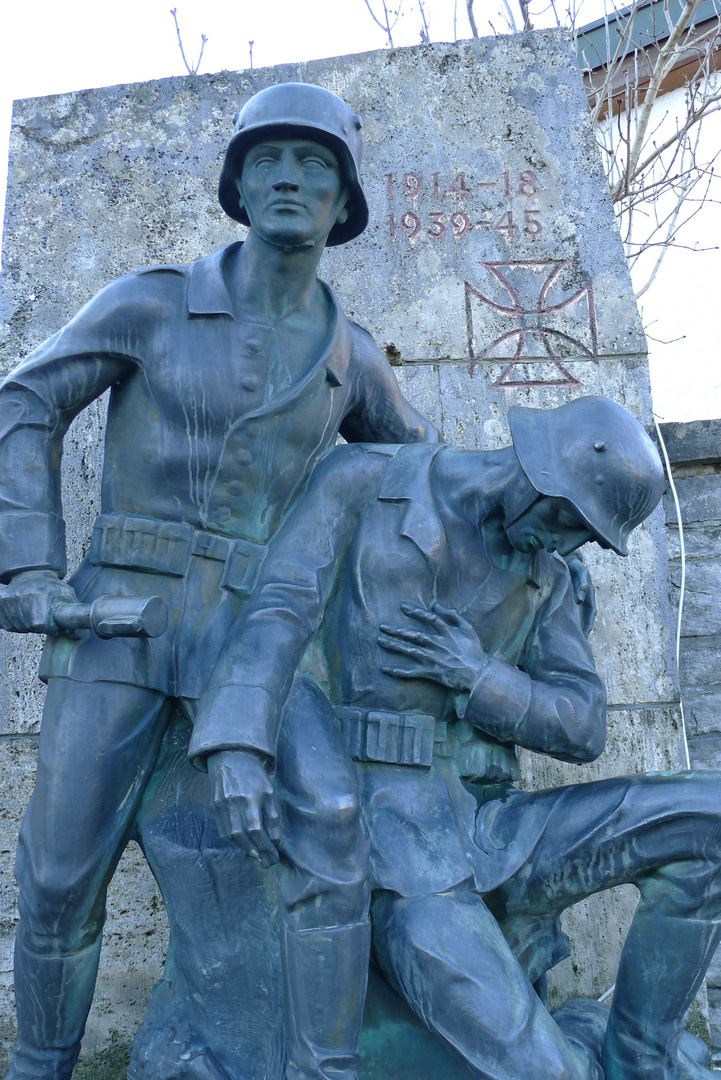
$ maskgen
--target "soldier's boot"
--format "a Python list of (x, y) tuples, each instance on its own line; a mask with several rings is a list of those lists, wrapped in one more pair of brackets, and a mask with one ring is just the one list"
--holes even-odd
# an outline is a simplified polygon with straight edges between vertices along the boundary
[(651, 911), (639, 911), (634, 919), (623, 951), (603, 1049), (602, 1061), (606, 1080), (684, 1080), (688, 1077), (699, 1078), (715, 1075), (680, 1051), (685, 1013), (699, 990), (708, 966), (721, 939), (721, 921), (669, 916)]
[(285, 1024), (288, 1058), (286, 1080), (356, 1080), (358, 1061), (358, 1047), (367, 987), (370, 946), (370, 921), (328, 928), (294, 930), (284, 925), (281, 938), (285, 998)]
[(23, 942), (21, 927), (16, 940), (14, 977), (18, 1028), (18, 1037), (13, 1051), (11, 1067), (5, 1080), (69, 1080), (77, 1060), (95, 985), (101, 945), (100, 939), (79, 951), (67, 956), (48, 955), (34, 951)]

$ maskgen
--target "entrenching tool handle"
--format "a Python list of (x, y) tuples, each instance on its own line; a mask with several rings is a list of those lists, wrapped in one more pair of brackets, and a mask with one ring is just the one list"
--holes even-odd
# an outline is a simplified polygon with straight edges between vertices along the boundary
[(90, 604), (60, 604), (53, 612), (55, 620), (63, 630), (92, 629), (100, 638), (109, 638), (117, 636), (156, 638), (164, 632), (168, 623), (168, 610), (165, 601), (159, 596), (136, 597), (105, 595), (99, 597)]

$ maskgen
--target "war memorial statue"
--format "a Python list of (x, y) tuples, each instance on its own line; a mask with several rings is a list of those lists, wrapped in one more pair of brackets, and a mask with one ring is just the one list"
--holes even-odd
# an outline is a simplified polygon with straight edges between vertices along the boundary
[[(340, 447), (326, 455), (271, 544), (257, 586), (223, 651), (197, 715), (190, 756), (207, 762), (225, 832), (268, 865), (280, 859), (289, 1080), (354, 1078), (370, 943), (382, 971), (429, 1028), (461, 1055), (474, 1076), (504, 1080), (673, 1080), (710, 1074), (679, 1052), (683, 1020), (721, 937), (719, 776), (714, 773), (630, 777), (528, 793), (517, 791), (516, 745), (578, 763), (596, 759), (605, 744), (605, 698), (579, 617), (564, 555), (591, 541), (626, 556), (628, 535), (659, 503), (665, 482), (658, 453), (641, 426), (621, 407), (604, 398), (583, 397), (552, 411), (511, 408), (512, 447), (487, 453), (444, 446)], [(626, 882), (636, 883), (642, 896), (625, 945), (607, 1027), (603, 1007), (569, 1012), (556, 1024), (530, 985), (567, 953), (557, 918), (565, 908), (590, 894)], [(317, 632), (329, 665), (328, 697), (297, 668)]]
[[(366, 228), (368, 214), (360, 181), (361, 119), (335, 95), (316, 86), (285, 84), (256, 95), (240, 114), (219, 182), (221, 203), (231, 218), (250, 225), (249, 237), (190, 265), (140, 269), (111, 284), (9, 376), (0, 393), (1, 572), (0, 625), (9, 630), (49, 634), (40, 674), (48, 683), (35, 790), (22, 828), (17, 859), (20, 919), (14, 952), (18, 1034), (10, 1078), (69, 1078), (77, 1058), (96, 978), (108, 883), (124, 848), (175, 700), (191, 716), (229, 627), (250, 591), (268, 540), (317, 459), (337, 438), (389, 442), (435, 440), (437, 431), (402, 398), (389, 364), (367, 333), (346, 319), (330, 289), (315, 277), (324, 245), (345, 243)], [(68, 584), (60, 492), (61, 441), (73, 417), (111, 386), (101, 507), (87, 558)], [(92, 601), (103, 595), (143, 596), (156, 593), (168, 605), (169, 626), (159, 638), (62, 634), (54, 615), (57, 606)]]
[[(210, 795), (233, 858), (258, 861), (279, 881), (286, 1057), (277, 1080), (355, 1080), (369, 955), (432, 1032), (481, 1080), (695, 1080), (710, 1074), (683, 1036), (683, 1018), (721, 935), (719, 776), (680, 774), (625, 778), (528, 794), (517, 789), (516, 746), (568, 761), (589, 762), (604, 749), (605, 695), (588, 646), (594, 594), (574, 551), (592, 541), (624, 555), (628, 534), (652, 512), (664, 490), (660, 461), (647, 435), (623, 408), (601, 397), (584, 397), (553, 411), (511, 410), (512, 447), (485, 453), (441, 444), (435, 427), (405, 401), (385, 356), (315, 276), (323, 249), (359, 236), (369, 218), (360, 178), (361, 118), (334, 94), (310, 84), (285, 83), (257, 93), (239, 114), (220, 180), (220, 203), (231, 218), (249, 226), (248, 238), (195, 263), (142, 268), (112, 283), (8, 377), (0, 389), (0, 625), (11, 631), (48, 634), (41, 673), (48, 683), (35, 790), (21, 831), (16, 872), (21, 896), (14, 971), (19, 1030), (9, 1080), (67, 1080), (73, 1073), (95, 985), (107, 887), (134, 827), (172, 712), (179, 708), (194, 726), (190, 758), (209, 773)], [(531, 985), (567, 952), (558, 914), (582, 897), (622, 882), (637, 883), (643, 897), (625, 946), (611, 1012), (587, 1004), (550, 1015)], [(60, 476), (63, 437), (75, 415), (110, 387), (101, 508), (87, 556), (67, 584)], [(212, 1067), (182, 1076), (231, 1076)], [(333, 449), (338, 433), (353, 445)]]

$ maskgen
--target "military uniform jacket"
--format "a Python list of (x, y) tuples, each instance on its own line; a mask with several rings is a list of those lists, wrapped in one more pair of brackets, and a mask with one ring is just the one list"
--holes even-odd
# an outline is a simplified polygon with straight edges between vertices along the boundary
[[(434, 489), (433, 464), (438, 454), (456, 452), (451, 448), (425, 446), (336, 448), (318, 465), (308, 487), (272, 543), (257, 586), (226, 645), (200, 707), (189, 750), (194, 762), (219, 749), (250, 748), (272, 758), (282, 707), (303, 652), (319, 628), (329, 667), (329, 693), (336, 710), (431, 714), (446, 746), (428, 769), (390, 764), (358, 763), (364, 814), (371, 838), (374, 886), (406, 894), (441, 891), (473, 875), (480, 891), (489, 891), (518, 867), (538, 839), (546, 821), (524, 814), (513, 836), (495, 837), (492, 802), (483, 814), (462, 780), (504, 786), (518, 777), (515, 745), (574, 762), (593, 760), (604, 749), (606, 697), (579, 620), (566, 561), (545, 551), (513, 556), (510, 567), (500, 568), (490, 559), (481, 522), (498, 499), (491, 476), (479, 479), (477, 518), (457, 517)], [(406, 664), (377, 644), (381, 623), (419, 627), (398, 608), (402, 601), (427, 608), (435, 600), (460, 612), (474, 626), (489, 660), (469, 694), (457, 694), (430, 680), (397, 678), (382, 669)]]
[[(366, 332), (345, 318), (330, 289), (324, 286), (330, 314), (326, 348), (296, 381), (275, 393), (270, 377), (274, 357), (272, 327), (236, 320), (222, 265), (235, 244), (193, 264), (140, 269), (110, 284), (85, 306), (72, 321), (27, 358), (6, 380), (0, 390), (0, 582), (22, 570), (46, 568), (65, 574), (66, 562), (60, 487), (62, 439), (71, 421), (87, 404), (110, 388), (102, 486), (102, 514), (166, 522), (234, 541), (264, 545), (320, 455), (333, 443), (339, 430), (349, 440), (393, 441), (434, 440), (437, 432), (402, 397), (387, 361)], [(76, 583), (86, 597), (106, 591), (162, 592), (171, 603), (171, 630), (156, 642), (118, 642), (71, 647), (67, 640), (50, 644), (45, 671), (91, 679), (97, 662), (123, 680), (175, 692), (179, 678), (167, 679), (168, 664), (181, 665), (176, 639), (179, 593), (155, 581), (124, 580), (116, 565), (98, 577), (98, 557), (81, 567)], [(208, 590), (200, 581), (194, 595), (183, 599), (188, 642), (198, 630), (198, 616), (209, 607)]]

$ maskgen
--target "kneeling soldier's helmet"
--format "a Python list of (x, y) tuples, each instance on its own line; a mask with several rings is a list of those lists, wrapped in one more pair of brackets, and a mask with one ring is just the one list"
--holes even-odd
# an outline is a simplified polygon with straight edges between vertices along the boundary
[(235, 220), (246, 225), (250, 225), (245, 208), (241, 206), (235, 181), (241, 174), (245, 156), (250, 147), (266, 138), (273, 139), (306, 137), (329, 147), (338, 157), (343, 182), (349, 193), (347, 221), (334, 224), (327, 241), (328, 246), (345, 243), (362, 233), (368, 224), (368, 210), (360, 179), (360, 167), (362, 151), (362, 120), (341, 98), (324, 88), (309, 84), (285, 83), (266, 88), (251, 98), (235, 117), (235, 133), (227, 148), (219, 184), (219, 200), (226, 213)]
[(632, 530), (646, 519), (660, 501), (664, 488), (664, 473), (659, 455), (652, 441), (638, 422), (621, 405), (602, 397), (588, 395), (555, 409), (510, 408), (508, 419), (515, 451), (525, 473), (533, 487), (543, 495), (565, 499), (576, 509), (603, 545), (613, 548), (620, 555), (628, 555), (627, 540)]

